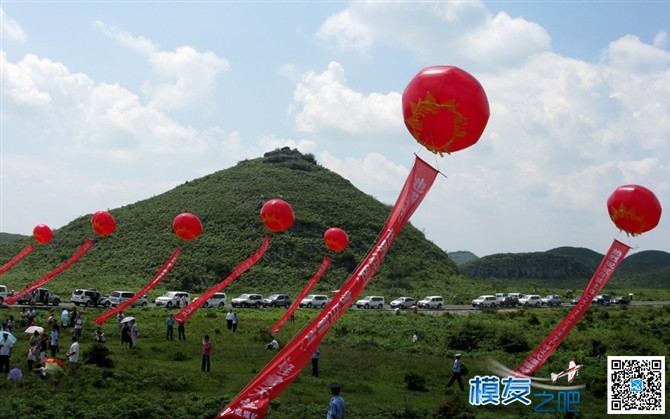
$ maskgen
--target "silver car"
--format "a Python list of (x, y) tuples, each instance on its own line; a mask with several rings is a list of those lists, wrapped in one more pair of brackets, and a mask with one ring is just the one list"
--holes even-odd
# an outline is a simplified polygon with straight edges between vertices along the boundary
[[(115, 307), (123, 303), (131, 298), (135, 296), (135, 292), (125, 291), (114, 291), (110, 293), (108, 298), (112, 306)], [(139, 298), (130, 305), (134, 307), (137, 306), (146, 307), (149, 302), (146, 295)]]

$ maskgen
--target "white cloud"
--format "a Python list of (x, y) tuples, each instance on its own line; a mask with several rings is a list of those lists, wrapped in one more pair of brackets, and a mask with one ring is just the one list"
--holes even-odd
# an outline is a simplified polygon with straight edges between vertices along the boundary
[(541, 26), (521, 18), (513, 18), (504, 12), (493, 17), (480, 2), (435, 2), (353, 2), (349, 8), (327, 19), (318, 31), (317, 36), (324, 41), (334, 40), (341, 49), (358, 51), (365, 54), (377, 43), (394, 48), (402, 47), (413, 53), (421, 62), (428, 63), (450, 61), (469, 68), (478, 68), (484, 65), (506, 66), (518, 64), (533, 54), (550, 49), (550, 37)]
[(402, 123), (397, 117), (400, 111), (400, 94), (393, 92), (385, 94), (375, 93), (366, 96), (347, 87), (343, 69), (341, 65), (335, 62), (331, 62), (326, 70), (319, 74), (311, 71), (306, 74), (296, 88), (293, 96), (294, 100), (293, 111), (295, 115), (296, 130), (310, 133), (326, 130), (331, 130), (350, 133), (359, 133), (385, 131), (399, 127)]
[(148, 80), (142, 84), (142, 91), (149, 99), (150, 105), (156, 109), (165, 110), (179, 109), (188, 107), (203, 108), (211, 111), (213, 106), (212, 100), (216, 79), (220, 72), (229, 70), (230, 66), (228, 61), (211, 52), (200, 52), (189, 46), (183, 46), (176, 48), (173, 52), (160, 51), (158, 46), (150, 40), (143, 37), (136, 37), (116, 27), (108, 27), (104, 23), (97, 21), (93, 25), (106, 35), (114, 39), (123, 46), (146, 56), (159, 80)]
[(23, 43), (26, 39), (26, 36), (21, 26), (16, 22), (9, 17), (5, 12), (3, 8), (0, 8), (0, 31), (3, 37), (7, 37), (12, 40)]
[(159, 47), (149, 39), (145, 38), (141, 36), (137, 37), (115, 26), (109, 27), (100, 21), (93, 21), (93, 27), (101, 31), (105, 35), (115, 40), (123, 46), (131, 50), (147, 56), (150, 56), (159, 51)]

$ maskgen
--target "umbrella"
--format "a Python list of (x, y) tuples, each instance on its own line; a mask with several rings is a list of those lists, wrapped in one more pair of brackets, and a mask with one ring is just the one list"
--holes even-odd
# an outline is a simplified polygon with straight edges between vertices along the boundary
[[(8, 342), (9, 340), (12, 344), (16, 343), (16, 339), (17, 340), (15, 336), (9, 332), (5, 331), (1, 331), (0, 334), (9, 336), (8, 337)], [(4, 337), (2, 337), (2, 340), (4, 340)]]
[(125, 323), (135, 320), (135, 319), (136, 318), (128, 316), (130, 317), (124, 317), (121, 321), (120, 323)]
[(25, 331), (25, 333), (32, 334), (36, 331), (41, 334), (44, 330), (44, 328), (39, 326), (29, 326)]
[(64, 367), (63, 363), (59, 360), (54, 358), (47, 358), (44, 362), (43, 368), (44, 366), (45, 371), (52, 373), (54, 372), (58, 372), (62, 371)]

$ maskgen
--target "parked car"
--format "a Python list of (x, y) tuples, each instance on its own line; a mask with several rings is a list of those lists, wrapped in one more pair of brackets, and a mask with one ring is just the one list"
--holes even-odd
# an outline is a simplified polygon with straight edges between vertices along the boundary
[(390, 302), (390, 307), (394, 309), (396, 308), (405, 309), (411, 308), (412, 306), (416, 305), (417, 301), (414, 298), (410, 297), (400, 297)]
[(595, 297), (592, 301), (593, 304), (606, 305), (607, 305), (611, 304), (611, 297), (607, 294), (600, 294)]
[(540, 300), (542, 305), (553, 306), (558, 306), (562, 305), (562, 300), (560, 296), (558, 295), (552, 294), (554, 295), (548, 295)]
[(570, 302), (571, 304), (576, 305), (579, 301), (581, 297), (577, 297), (573, 299)]
[[(227, 301), (227, 298), (225, 293), (216, 293), (206, 301), (202, 306), (202, 308), (217, 307), (224, 307)], [(200, 297), (196, 297), (195, 296), (194, 301), (198, 299)]]
[(527, 295), (520, 299), (519, 300), (519, 304), (523, 306), (527, 307), (531, 306), (540, 307), (542, 303), (542, 298), (538, 295)]
[(323, 308), (329, 303), (329, 298), (325, 295), (309, 295), (300, 301), (299, 306), (301, 308)]
[[(126, 291), (114, 291), (110, 293), (109, 297), (112, 307), (115, 307), (123, 303), (131, 298), (135, 296), (136, 292)], [(145, 307), (148, 305), (149, 301), (146, 295), (144, 295), (136, 300), (130, 305), (133, 307), (138, 306)]]
[(291, 297), (286, 294), (272, 294), (267, 298), (263, 299), (262, 303), (263, 307), (282, 307), (289, 308), (292, 302)]
[(441, 309), (444, 303), (444, 300), (442, 296), (428, 296), (418, 302), (418, 307), (421, 308), (437, 309)]
[(35, 303), (46, 305), (50, 305), (57, 306), (60, 304), (61, 300), (60, 296), (51, 292), (47, 289), (43, 288), (39, 288), (31, 293), (25, 295), (17, 300), (17, 304), (31, 304), (31, 298), (34, 294), (35, 299)]
[(498, 300), (495, 295), (483, 295), (471, 301), (472, 307), (485, 308), (493, 308), (497, 306)]
[(515, 293), (509, 293), (508, 296), (513, 297), (517, 299), (517, 301), (526, 296), (525, 295), (525, 294), (517, 292), (513, 292)]
[(498, 301), (498, 304), (502, 307), (515, 307), (519, 305), (519, 303), (518, 298), (510, 296), (506, 296), (508, 297), (504, 297)]
[(612, 304), (625, 305), (626, 305), (630, 304), (630, 300), (629, 298), (624, 296), (620, 296), (613, 299), (612, 300)]
[(109, 308), (111, 306), (111, 302), (108, 297), (103, 295), (94, 288), (87, 289), (76, 289), (71, 295), (70, 301), (76, 306), (84, 305), (85, 307), (97, 306)]
[(190, 297), (189, 293), (185, 292), (172, 291), (165, 294), (155, 299), (155, 306), (164, 306), (167, 308), (171, 308), (175, 307), (177, 308), (184, 307), (190, 303)]
[(231, 305), (234, 307), (253, 307), (258, 308), (262, 306), (263, 300), (262, 296), (259, 294), (243, 294), (238, 297), (231, 300)]
[(362, 299), (357, 301), (355, 306), (358, 308), (363, 308), (367, 309), (372, 308), (383, 309), (385, 301), (384, 297), (380, 296), (367, 296)]
[(9, 292), (8, 288), (4, 285), (0, 285), (0, 305), (3, 304), (4, 300), (9, 296)]

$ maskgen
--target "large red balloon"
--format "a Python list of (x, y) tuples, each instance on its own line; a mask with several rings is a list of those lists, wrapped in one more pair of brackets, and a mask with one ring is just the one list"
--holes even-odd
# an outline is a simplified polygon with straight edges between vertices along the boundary
[(98, 211), (93, 214), (91, 221), (92, 226), (98, 235), (102, 237), (107, 236), (113, 233), (116, 228), (116, 224), (114, 219), (112, 215), (105, 211)]
[(440, 155), (461, 150), (476, 143), (482, 134), (490, 115), (488, 102), (485, 91), (479, 82), (467, 72), (456, 67), (448, 66), (436, 66), (423, 69), (410, 81), (402, 95), (402, 107), (405, 124), (414, 138), (432, 152)]
[(51, 228), (43, 224), (39, 224), (34, 228), (33, 232), (33, 236), (38, 243), (42, 244), (46, 244), (52, 241), (53, 236)]
[(324, 236), (324, 240), (327, 247), (332, 250), (336, 252), (342, 251), (348, 246), (349, 240), (347, 235), (345, 231), (339, 228), (330, 228), (325, 232)]
[(290, 205), (286, 202), (280, 199), (273, 199), (266, 202), (261, 209), (260, 216), (265, 226), (270, 230), (274, 232), (281, 232), (291, 227), (294, 221), (294, 214)]
[(173, 224), (173, 229), (178, 237), (184, 240), (192, 240), (199, 236), (202, 233), (203, 229), (201, 222), (198, 217), (190, 213), (182, 213), (175, 217)]
[(617, 227), (628, 234), (634, 236), (641, 234), (650, 230), (658, 225), (662, 211), (660, 203), (656, 196), (647, 188), (637, 185), (625, 185), (617, 188), (608, 199), (607, 204), (608, 210), (610, 217)]

